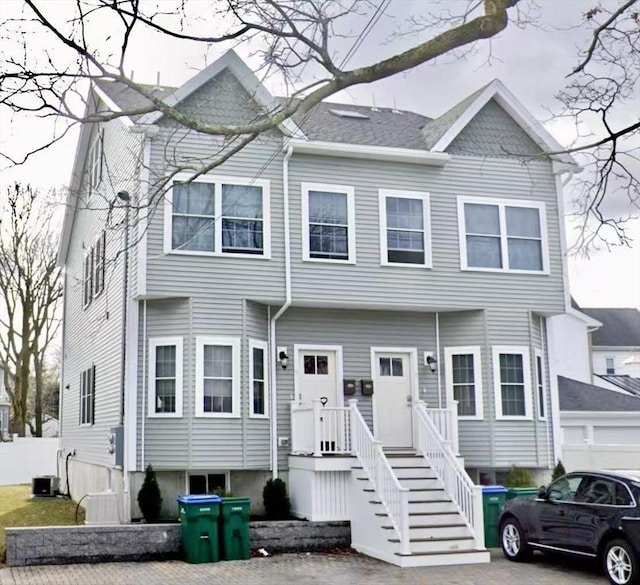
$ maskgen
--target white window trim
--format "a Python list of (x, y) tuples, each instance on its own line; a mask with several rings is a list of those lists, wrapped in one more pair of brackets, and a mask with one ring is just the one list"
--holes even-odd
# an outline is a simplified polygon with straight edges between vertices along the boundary
[[(83, 255), (82, 272), (82, 308), (85, 309), (90, 306), (94, 298), (94, 247), (90, 246)], [(89, 295), (86, 294), (87, 288), (87, 282), (89, 282)], [(90, 264), (88, 272), (87, 270), (87, 260)]]
[(230, 492), (231, 481), (230, 480), (230, 470), (222, 470), (210, 469), (208, 470), (189, 470), (185, 472), (185, 493), (190, 494), (190, 480), (189, 482), (191, 476), (195, 476), (202, 475), (206, 476), (210, 474), (213, 475), (225, 475), (225, 491)]
[(447, 404), (451, 404), (454, 400), (453, 377), (453, 366), (452, 359), (453, 355), (469, 354), (473, 355), (475, 394), (475, 404), (476, 414), (472, 416), (468, 415), (457, 415), (460, 420), (484, 420), (484, 405), (483, 394), (482, 373), (481, 350), (480, 346), (452, 346), (454, 347), (444, 347), (446, 392)]
[[(523, 274), (546, 275), (550, 274), (549, 262), (546, 206), (544, 202), (523, 200), (457, 196), (457, 205), (459, 236), (460, 264), (461, 270), (468, 271), (517, 273)], [(498, 206), (499, 212), (500, 230), (501, 252), (503, 263), (503, 268), (474, 267), (468, 265), (466, 243), (466, 225), (464, 207), (465, 203), (492, 205)], [(538, 210), (540, 223), (542, 263), (542, 270), (524, 270), (508, 268), (508, 252), (505, 207), (520, 207)]]
[[(303, 182), (301, 186), (302, 233), (302, 240), (303, 260), (309, 262), (316, 262), (336, 264), (356, 264), (356, 233), (355, 210), (355, 191), (353, 186), (330, 184), (313, 183)], [(320, 191), (343, 194), (347, 195), (348, 243), (348, 260), (338, 259), (313, 258), (310, 256), (309, 235), (309, 191)]]
[[(533, 420), (532, 385), (530, 353), (528, 346), (492, 346), (492, 356), (495, 406), (496, 420)], [(523, 416), (507, 415), (502, 415), (502, 402), (499, 358), (500, 354), (522, 354), (523, 360), (525, 413)]]
[[(94, 257), (93, 260), (92, 295), (92, 299), (95, 299), (102, 295), (105, 289), (106, 273), (106, 230), (102, 230), (94, 242), (91, 251)], [(101, 283), (102, 287), (97, 293), (95, 289), (96, 283), (96, 272), (98, 264), (98, 260), (102, 260), (101, 271), (102, 282)], [(102, 252), (101, 258), (99, 258), (97, 252), (100, 246), (102, 248), (101, 252)]]
[[(399, 190), (379, 189), (379, 217), (381, 265), (387, 266), (410, 267), (418, 268), (423, 267), (428, 268), (432, 267), (430, 203), (430, 197), (429, 193), (412, 191)], [(410, 199), (420, 199), (423, 203), (423, 230), (424, 264), (388, 262), (387, 235), (386, 197)]]
[[(181, 418), (183, 415), (183, 337), (153, 337), (149, 339), (149, 368), (148, 391), (147, 418)], [(174, 413), (155, 413), (156, 397), (155, 387), (156, 353), (157, 346), (169, 346), (173, 344), (176, 348), (176, 392), (175, 401), (176, 407)]]
[[(240, 338), (227, 337), (220, 337), (198, 336), (196, 339), (196, 365), (195, 372), (196, 376), (195, 385), (195, 416), (205, 418), (239, 418), (241, 415), (241, 408), (240, 404), (241, 396), (240, 388), (241, 372), (241, 342)], [(204, 386), (203, 382), (204, 372), (203, 364), (204, 360), (204, 345), (230, 346), (232, 349), (232, 412), (228, 413), (208, 412), (204, 412)]]
[[(229, 257), (236, 258), (271, 259), (271, 238), (270, 181), (265, 179), (254, 179), (250, 178), (219, 175), (203, 175), (195, 178), (194, 183), (211, 183), (215, 185), (214, 216), (215, 220), (214, 229), (214, 241), (215, 251), (172, 250), (173, 186), (169, 188), (164, 197), (164, 227), (163, 248), (164, 254), (213, 257)], [(252, 186), (261, 187), (262, 191), (263, 227), (263, 254), (250, 254), (222, 252), (222, 184), (229, 184), (241, 186)], [(172, 182), (189, 181), (194, 175), (190, 173), (178, 173), (173, 177)]]
[[(541, 421), (547, 421), (547, 403), (546, 394), (547, 396), (546, 372), (545, 361), (541, 350), (535, 348), (534, 352), (535, 380), (535, 391), (537, 415), (537, 419)], [(538, 370), (537, 365), (538, 359), (540, 359), (542, 380), (538, 380)], [(542, 404), (540, 404), (539, 385), (542, 385)], [(541, 405), (544, 411), (544, 416), (541, 415)]]
[[(249, 414), (250, 418), (263, 419), (269, 419), (269, 355), (267, 342), (253, 339), (249, 339), (249, 391)], [(254, 413), (254, 366), (253, 353), (254, 349), (259, 349), (263, 350), (264, 376), (264, 414)]]

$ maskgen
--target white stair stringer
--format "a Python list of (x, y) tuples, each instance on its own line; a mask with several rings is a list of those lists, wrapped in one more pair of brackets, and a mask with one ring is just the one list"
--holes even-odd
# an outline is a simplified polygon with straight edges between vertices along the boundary
[(383, 505), (362, 468), (354, 468), (351, 475), (350, 498), (352, 548), (364, 554), (402, 567), (417, 566), (434, 566), (483, 563), (491, 561), (487, 549), (477, 549), (473, 534), (423, 457), (419, 457), (414, 454), (388, 454), (388, 460), (402, 487), (409, 488), (409, 530), (410, 554), (402, 554), (399, 537)]

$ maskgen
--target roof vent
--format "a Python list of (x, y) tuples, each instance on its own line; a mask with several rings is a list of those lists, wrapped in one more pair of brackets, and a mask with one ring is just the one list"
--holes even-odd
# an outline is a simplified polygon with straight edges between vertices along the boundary
[(333, 109), (329, 109), (330, 113), (336, 116), (344, 118), (363, 119), (369, 119), (369, 116), (356, 111), (348, 110)]

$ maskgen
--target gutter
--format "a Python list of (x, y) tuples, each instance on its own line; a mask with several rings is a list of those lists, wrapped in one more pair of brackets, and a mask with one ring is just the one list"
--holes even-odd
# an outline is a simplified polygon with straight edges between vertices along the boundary
[(293, 152), (293, 147), (289, 142), (287, 146), (283, 161), (283, 194), (284, 216), (284, 241), (285, 263), (285, 302), (269, 321), (269, 343), (271, 355), (270, 388), (271, 399), (270, 403), (271, 435), (271, 463), (272, 475), (275, 480), (278, 476), (278, 456), (277, 409), (277, 369), (278, 361), (276, 353), (276, 322), (286, 311), (292, 303), (290, 233), (289, 190), (289, 160)]

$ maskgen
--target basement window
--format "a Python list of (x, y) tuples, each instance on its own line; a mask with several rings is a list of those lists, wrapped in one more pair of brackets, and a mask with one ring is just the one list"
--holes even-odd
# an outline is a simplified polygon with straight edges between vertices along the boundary
[(227, 491), (227, 473), (204, 473), (200, 474), (189, 474), (189, 495), (204, 495), (213, 494), (217, 492)]

